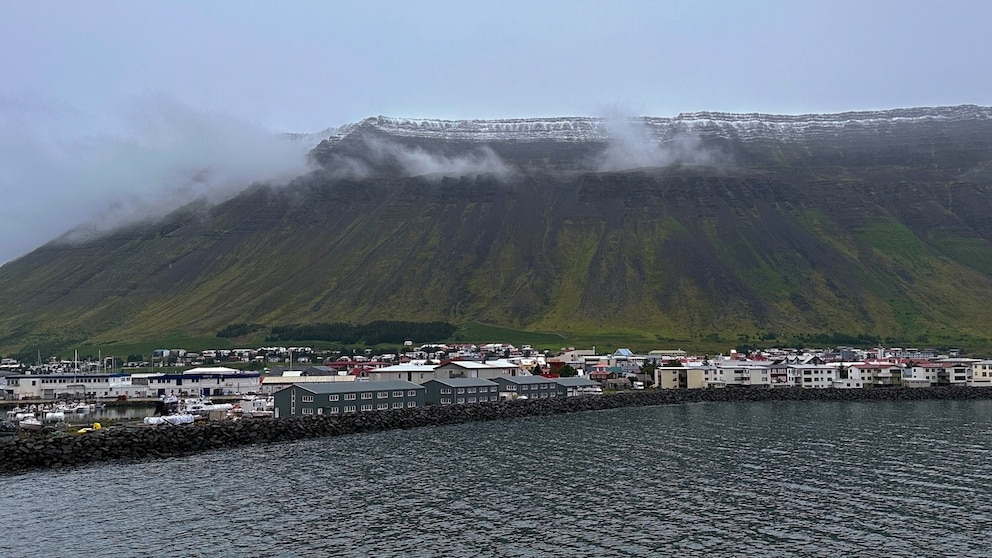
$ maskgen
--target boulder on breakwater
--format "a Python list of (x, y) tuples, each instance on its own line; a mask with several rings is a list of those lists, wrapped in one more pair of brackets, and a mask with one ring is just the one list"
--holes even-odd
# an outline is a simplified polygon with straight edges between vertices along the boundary
[(704, 402), (793, 401), (890, 401), (992, 399), (992, 388), (934, 387), (930, 388), (810, 389), (792, 388), (768, 389), (747, 389), (649, 390), (564, 398), (505, 401), (481, 404), (428, 407), (366, 412), (341, 416), (315, 416), (214, 422), (200, 425), (100, 429), (83, 434), (31, 438), (12, 441), (0, 445), (0, 475), (40, 468), (58, 468), (109, 460), (136, 460), (186, 455), (213, 449), (396, 429), (402, 429), (620, 408), (624, 407)]

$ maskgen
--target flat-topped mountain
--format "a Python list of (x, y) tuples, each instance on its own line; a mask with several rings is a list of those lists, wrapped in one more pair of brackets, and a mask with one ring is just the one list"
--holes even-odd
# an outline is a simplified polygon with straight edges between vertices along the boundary
[(669, 118), (560, 118), (478, 121), (372, 118), (333, 130), (310, 152), (317, 169), (283, 186), (254, 185), (225, 203), (209, 206), (194, 201), (162, 220), (119, 229), (84, 243), (53, 242), (0, 268), (0, 350), (160, 338), (168, 334), (212, 335), (229, 324), (362, 323), (380, 319), (485, 323), (571, 335), (618, 334), (636, 343), (657, 345), (859, 338), (923, 345), (991, 346), (992, 245), (992, 108), (964, 106), (796, 116), (695, 113)]

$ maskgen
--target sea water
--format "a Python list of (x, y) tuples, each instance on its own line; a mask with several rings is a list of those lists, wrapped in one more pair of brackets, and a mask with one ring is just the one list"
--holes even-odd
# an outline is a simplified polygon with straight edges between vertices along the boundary
[(0, 477), (0, 556), (90, 555), (143, 556), (824, 556), (986, 556), (992, 553), (992, 401), (927, 401), (919, 402), (815, 402), (707, 403), (625, 409), (356, 435), (216, 451), (188, 457), (89, 466)]

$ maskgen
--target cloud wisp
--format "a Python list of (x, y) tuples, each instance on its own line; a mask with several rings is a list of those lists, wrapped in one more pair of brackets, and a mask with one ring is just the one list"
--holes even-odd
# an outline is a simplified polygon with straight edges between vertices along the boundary
[(505, 177), (511, 170), (489, 146), (482, 146), (464, 154), (450, 157), (428, 151), (420, 147), (412, 147), (379, 139), (366, 140), (375, 162), (392, 162), (398, 165), (406, 176), (419, 176), (424, 175), (457, 177), (480, 174), (494, 174)]
[(233, 117), (199, 111), (164, 97), (150, 96), (133, 100), (109, 114), (97, 115), (83, 114), (69, 107), (0, 98), (0, 184), (7, 209), (4, 219), (0, 219), (0, 263), (11, 260), (81, 225), (79, 232), (63, 238), (81, 240), (140, 220), (157, 218), (197, 198), (216, 203), (228, 199), (255, 182), (282, 183), (309, 170), (306, 154), (312, 145), (299, 138), (276, 134)]
[(649, 126), (640, 118), (622, 114), (614, 113), (604, 117), (602, 122), (606, 132), (607, 142), (606, 148), (594, 158), (592, 164), (597, 171), (607, 172), (662, 167), (678, 164), (703, 165), (719, 165), (724, 163), (724, 157), (703, 145), (699, 137), (690, 133), (677, 132), (669, 137), (663, 138), (656, 136)]

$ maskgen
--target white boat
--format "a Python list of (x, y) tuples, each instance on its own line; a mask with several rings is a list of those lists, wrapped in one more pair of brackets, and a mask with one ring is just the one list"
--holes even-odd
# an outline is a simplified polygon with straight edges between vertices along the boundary
[(213, 411), (230, 411), (234, 405), (228, 403), (218, 404), (213, 403), (210, 399), (202, 398), (200, 399), (190, 399), (184, 400), (180, 403), (179, 408), (180, 412), (198, 415), (206, 415)]
[(193, 414), (183, 413), (185, 414), (180, 414), (160, 416), (152, 416), (143, 418), (143, 423), (147, 425), (174, 425), (193, 424), (196, 418)]
[(44, 422), (65, 422), (65, 413), (62, 411), (49, 411), (44, 413)]
[(77, 404), (72, 408), (72, 412), (79, 414), (85, 414), (91, 412), (91, 405), (82, 402)]
[(10, 422), (16, 422), (19, 420), (18, 415), (24, 415), (31, 414), (27, 408), (19, 406), (15, 406), (14, 408), (7, 411), (5, 415), (6, 420)]
[(262, 398), (254, 396), (250, 396), (239, 401), (238, 403), (241, 407), (242, 411), (242, 415), (247, 415), (258, 418), (263, 417), (272, 417), (274, 414), (274, 402), (273, 398)]
[(41, 430), (43, 427), (43, 423), (38, 419), (32, 415), (22, 418), (18, 423), (18, 427), (24, 430)]

